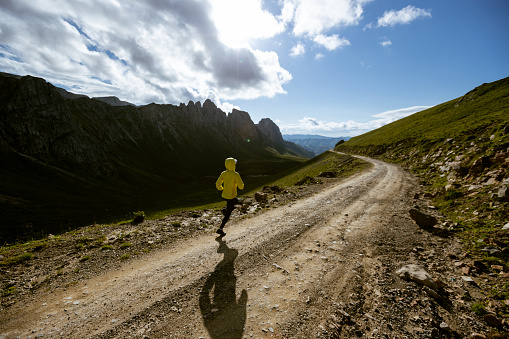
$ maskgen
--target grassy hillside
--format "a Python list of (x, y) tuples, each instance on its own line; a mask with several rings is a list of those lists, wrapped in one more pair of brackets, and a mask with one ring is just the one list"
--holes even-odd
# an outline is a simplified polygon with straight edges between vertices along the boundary
[[(400, 164), (419, 176), (424, 193), (433, 200), (433, 205), (451, 221), (442, 226), (460, 238), (465, 247), (465, 259), (472, 263), (481, 262), (478, 266), (472, 267), (471, 275), (495, 280), (488, 283), (491, 287), (485, 291), (486, 299), (480, 302), (487, 304), (487, 300), (504, 300), (509, 304), (508, 284), (501, 279), (503, 272), (509, 272), (509, 231), (502, 228), (509, 223), (509, 77), (496, 82), (481, 85), (463, 96), (421, 112), (417, 113), (365, 134), (354, 138), (336, 147), (338, 151), (372, 156)], [(506, 307), (499, 310), (505, 318), (509, 313), (509, 309)]]
[(509, 122), (509, 77), (496, 82), (482, 85), (461, 97), (404, 118), (375, 130), (351, 139), (343, 145), (342, 149), (356, 149), (364, 153), (373, 155), (385, 153), (389, 148), (401, 147), (406, 148), (413, 145), (425, 151), (426, 147), (448, 139), (453, 139), (458, 142), (468, 142), (471, 138), (485, 134), (495, 133)]

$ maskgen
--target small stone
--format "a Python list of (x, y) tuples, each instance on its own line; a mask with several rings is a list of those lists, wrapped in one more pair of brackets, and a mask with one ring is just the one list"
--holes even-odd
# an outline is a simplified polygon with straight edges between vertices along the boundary
[(425, 214), (420, 211), (416, 209), (410, 209), (409, 213), (412, 219), (416, 222), (418, 226), (424, 229), (430, 229), (437, 224), (437, 220), (435, 217)]
[(429, 274), (422, 266), (413, 264), (409, 264), (402, 267), (395, 273), (401, 278), (407, 280), (411, 280), (415, 282), (428, 287), (435, 291), (439, 288), (436, 283)]
[(472, 333), (470, 337), (470, 338), (475, 339), (487, 339), (487, 337), (485, 335), (476, 333)]
[(492, 314), (486, 314), (483, 318), (485, 322), (489, 325), (494, 327), (498, 327), (502, 326), (502, 321), (494, 315)]
[(466, 282), (473, 284), (475, 284), (475, 282), (471, 277), (467, 276), (461, 276), (461, 279)]
[(450, 327), (447, 323), (443, 322), (440, 325), (440, 329), (447, 331), (451, 330), (450, 329)]
[(504, 269), (504, 267), (500, 265), (491, 265), (491, 268), (496, 271), (503, 271)]

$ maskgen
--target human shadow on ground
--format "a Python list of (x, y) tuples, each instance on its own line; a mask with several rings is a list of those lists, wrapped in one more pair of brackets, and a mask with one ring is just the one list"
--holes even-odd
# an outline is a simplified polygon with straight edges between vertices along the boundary
[(212, 339), (233, 339), (242, 338), (243, 333), (246, 320), (246, 307), (248, 295), (246, 290), (242, 290), (240, 298), (236, 300), (236, 283), (237, 279), (234, 273), (234, 262), (238, 255), (238, 250), (228, 247), (222, 236), (215, 239), (220, 244), (217, 253), (224, 253), (224, 258), (216, 267), (206, 281), (200, 292), (199, 302), (200, 308), (204, 323)]

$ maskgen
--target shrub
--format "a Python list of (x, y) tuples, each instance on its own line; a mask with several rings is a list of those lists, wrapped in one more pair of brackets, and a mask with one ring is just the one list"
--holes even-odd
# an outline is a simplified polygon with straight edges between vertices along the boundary
[(101, 250), (111, 250), (112, 248), (112, 246), (110, 245), (103, 245), (101, 248)]
[(0, 296), (4, 297), (7, 296), (12, 295), (16, 293), (16, 287), (14, 286), (10, 286), (12, 287), (8, 287), (2, 290), (1, 291)]
[(82, 237), (76, 240), (77, 244), (86, 245), (87, 245), (93, 241), (91, 238), (86, 237)]
[(126, 260), (130, 258), (130, 255), (129, 254), (125, 254), (121, 256), (120, 259), (121, 260)]
[(122, 243), (120, 246), (121, 249), (124, 249), (129, 247), (133, 245), (130, 243), (125, 242), (127, 243)]
[(476, 313), (478, 315), (482, 315), (486, 314), (486, 312), (484, 304), (479, 302), (476, 302), (472, 304), (471, 307), (472, 312)]
[(138, 224), (138, 223), (142, 223), (145, 219), (145, 215), (144, 211), (138, 211), (133, 213), (133, 223)]
[(176, 221), (172, 223), (173, 228), (174, 227), (178, 227), (176, 228), (181, 227), (181, 223), (178, 221)]
[(444, 198), (446, 200), (454, 200), (459, 198), (463, 196), (463, 193), (459, 190), (453, 188), (447, 191), (446, 192)]

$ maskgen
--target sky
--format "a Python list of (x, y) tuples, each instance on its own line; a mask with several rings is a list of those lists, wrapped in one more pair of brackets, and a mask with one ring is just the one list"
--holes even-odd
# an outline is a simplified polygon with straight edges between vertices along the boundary
[(255, 123), (264, 117), (273, 120), (284, 134), (316, 134), (334, 137), (359, 135), (411, 114), (459, 97), (481, 84), (509, 77), (509, 0), (183, 0), (0, 0), (0, 72), (41, 77), (59, 87), (91, 97), (113, 96), (138, 105), (152, 103), (176, 105), (210, 99), (227, 114), (234, 108), (248, 112)]

